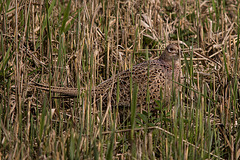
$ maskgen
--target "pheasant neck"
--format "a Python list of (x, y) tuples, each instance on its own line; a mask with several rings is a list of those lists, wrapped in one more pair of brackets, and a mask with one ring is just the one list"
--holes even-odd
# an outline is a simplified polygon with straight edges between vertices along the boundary
[(173, 57), (175, 58), (168, 56), (170, 55), (166, 55), (164, 52), (160, 57), (159, 60), (161, 60), (168, 64), (170, 66), (172, 66), (174, 63), (174, 67), (176, 67), (180, 66), (180, 64), (179, 57)]

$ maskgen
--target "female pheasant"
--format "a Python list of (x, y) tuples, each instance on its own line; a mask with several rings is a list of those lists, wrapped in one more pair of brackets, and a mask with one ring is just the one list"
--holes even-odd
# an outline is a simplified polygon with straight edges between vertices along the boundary
[[(172, 92), (172, 87), (175, 81), (179, 82), (181, 73), (180, 54), (180, 46), (173, 44), (169, 44), (165, 49), (159, 59), (146, 61), (137, 65), (133, 66), (132, 69), (126, 70), (118, 74), (111, 78), (106, 80), (94, 88), (91, 92), (92, 96), (96, 95), (95, 96), (98, 101), (102, 95), (103, 105), (105, 107), (110, 99), (107, 97), (111, 97), (111, 106), (130, 106), (131, 104), (130, 81), (130, 77), (132, 77), (132, 84), (136, 84), (138, 86), (137, 101), (137, 106), (146, 106), (147, 102), (146, 98), (147, 96), (147, 92), (149, 92), (149, 105), (155, 105), (155, 100), (160, 100), (160, 90), (163, 94), (162, 98), (165, 102), (169, 102)], [(50, 91), (54, 92), (69, 96), (76, 97), (79, 93), (78, 89), (76, 88), (56, 87), (52, 86)], [(45, 90), (49, 91), (49, 87), (45, 85), (35, 83), (36, 87)], [(117, 105), (117, 102), (117, 85), (119, 85), (119, 101)], [(177, 91), (179, 87), (175, 84)]]

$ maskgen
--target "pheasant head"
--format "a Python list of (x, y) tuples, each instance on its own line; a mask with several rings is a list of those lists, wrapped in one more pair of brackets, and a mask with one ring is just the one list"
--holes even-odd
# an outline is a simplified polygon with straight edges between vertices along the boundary
[(181, 50), (179, 46), (175, 44), (169, 44), (165, 49), (161, 56), (160, 55), (160, 59), (170, 63), (170, 62), (175, 61), (173, 62), (178, 62), (178, 61), (180, 57)]

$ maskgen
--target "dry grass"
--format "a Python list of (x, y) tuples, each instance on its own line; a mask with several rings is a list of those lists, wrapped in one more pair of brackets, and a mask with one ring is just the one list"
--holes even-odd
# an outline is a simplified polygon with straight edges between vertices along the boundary
[[(150, 1), (144, 0), (109, 1), (105, 0), (77, 1), (62, 1), (54, 0), (41, 2), (34, 0), (5, 0), (0, 2), (0, 87), (0, 98), (1, 102), (0, 113), (0, 154), (2, 159), (91, 159), (216, 159), (238, 159), (240, 155), (240, 126), (240, 60), (239, 56), (240, 16), (240, 5), (239, 1), (229, 0), (196, 1), (190, 0), (154, 0)], [(183, 52), (182, 63), (183, 78), (182, 91), (174, 96), (171, 105), (162, 107), (157, 113), (138, 113), (136, 118), (127, 113), (119, 117), (119, 111), (131, 109), (114, 107), (106, 111), (92, 103), (95, 98), (89, 96), (87, 91), (109, 77), (149, 58), (157, 58), (166, 44), (174, 41), (182, 43)], [(74, 99), (52, 99), (52, 94), (33, 88), (28, 85), (30, 81), (42, 82), (55, 86), (63, 86), (85, 88), (86, 92)]]

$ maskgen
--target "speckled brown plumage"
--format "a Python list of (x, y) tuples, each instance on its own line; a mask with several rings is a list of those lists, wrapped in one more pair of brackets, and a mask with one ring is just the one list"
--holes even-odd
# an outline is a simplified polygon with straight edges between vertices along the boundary
[[(96, 95), (96, 98), (98, 101), (101, 95), (103, 100), (103, 105), (106, 106), (108, 101), (108, 94), (111, 93), (111, 105), (116, 106), (117, 88), (117, 83), (119, 80), (119, 106), (130, 106), (131, 102), (130, 83), (130, 77), (132, 73), (132, 80), (133, 84), (137, 84), (138, 88), (137, 103), (138, 107), (139, 105), (145, 106), (147, 101), (146, 100), (147, 90), (149, 90), (150, 105), (154, 105), (155, 101), (160, 99), (160, 90), (162, 90), (164, 101), (169, 101), (172, 91), (173, 77), (175, 81), (179, 81), (181, 71), (180, 58), (180, 50), (178, 46), (174, 44), (169, 44), (166, 48), (162, 54), (159, 59), (146, 61), (132, 67), (132, 70), (127, 70), (120, 73), (96, 86), (92, 91), (92, 96)], [(74, 88), (52, 87), (50, 91), (72, 96), (77, 96), (79, 93), (78, 89)], [(37, 84), (37, 87), (45, 90), (49, 90), (48, 86)], [(177, 84), (175, 84), (177, 90), (178, 89)]]

